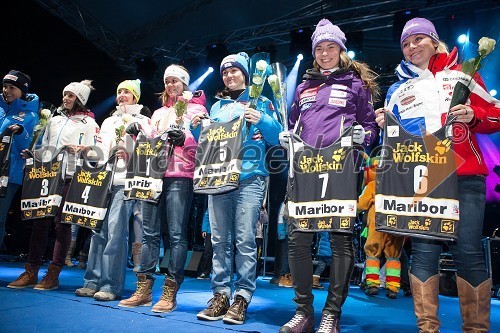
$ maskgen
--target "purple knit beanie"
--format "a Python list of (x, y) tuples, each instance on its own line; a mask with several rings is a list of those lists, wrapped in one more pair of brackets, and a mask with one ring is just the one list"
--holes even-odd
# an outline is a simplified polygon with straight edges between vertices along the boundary
[(314, 32), (313, 33), (311, 38), (312, 42), (312, 53), (314, 57), (316, 47), (319, 43), (327, 41), (334, 42), (338, 44), (343, 51), (347, 51), (345, 46), (346, 38), (344, 33), (338, 26), (334, 25), (327, 19), (322, 19), (318, 23)]
[(439, 37), (436, 31), (435, 27), (432, 22), (424, 18), (417, 17), (407, 21), (402, 31), (400, 42), (402, 49), (403, 41), (410, 36), (418, 34), (423, 34), (428, 36), (434, 40), (434, 41), (439, 42)]

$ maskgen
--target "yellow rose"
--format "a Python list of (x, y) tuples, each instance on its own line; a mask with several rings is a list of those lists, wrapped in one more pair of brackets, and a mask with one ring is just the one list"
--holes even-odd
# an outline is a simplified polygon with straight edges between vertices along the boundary
[(264, 60), (261, 60), (257, 61), (256, 65), (256, 69), (260, 71), (265, 71), (267, 69), (268, 65), (268, 63)]
[(122, 116), (122, 120), (124, 124), (126, 124), (132, 121), (133, 117), (129, 114), (123, 114)]
[(51, 116), (51, 111), (47, 109), (43, 109), (40, 111), (40, 115), (44, 118), (49, 118), (50, 114)]
[(490, 38), (486, 37), (483, 37), (479, 40), (478, 45), (479, 43), (478, 50), (479, 54), (483, 57), (487, 56), (487, 55), (493, 51), (495, 47), (496, 41)]
[(273, 74), (268, 77), (268, 82), (271, 86), (275, 85), (275, 86), (279, 85), (279, 80), (277, 76), (278, 75)]
[(182, 96), (186, 101), (190, 101), (193, 97), (193, 93), (190, 91), (184, 91), (182, 92)]

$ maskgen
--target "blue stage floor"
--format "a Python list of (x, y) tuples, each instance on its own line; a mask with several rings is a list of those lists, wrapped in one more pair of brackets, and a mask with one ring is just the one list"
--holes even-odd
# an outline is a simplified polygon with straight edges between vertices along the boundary
[[(219, 332), (277, 332), (281, 326), (293, 316), (295, 307), (293, 301), (293, 289), (279, 287), (269, 283), (269, 277), (259, 277), (257, 290), (249, 307), (246, 322), (242, 325), (228, 325), (220, 321), (210, 322), (197, 320), (196, 314), (203, 309), (212, 294), (209, 280), (186, 279), (179, 292), (177, 310), (168, 314), (157, 314), (150, 311), (152, 307), (122, 308), (117, 306), (118, 301), (102, 302), (75, 296), (74, 290), (82, 286), (84, 271), (77, 268), (64, 268), (60, 277), (60, 289), (51, 291), (39, 291), (32, 289), (14, 289), (6, 288), (7, 284), (15, 279), (23, 270), (23, 263), (0, 262), (0, 332), (36, 332), (40, 333), (51, 332), (196, 332), (204, 333)], [(411, 297), (404, 297), (401, 292), (396, 300), (385, 298), (385, 291), (376, 297), (368, 297), (356, 286), (352, 286), (342, 314), (341, 327), (342, 332), (363, 332), (376, 333), (417, 332)], [(461, 321), (457, 297), (440, 296), (440, 317), (442, 324), (441, 333), (461, 333)], [(500, 332), (500, 301), (492, 299), (491, 332)], [(327, 294), (325, 290), (315, 290), (316, 327), (319, 323), (323, 304)], [(125, 296), (130, 295), (135, 289), (136, 276), (132, 270), (128, 270), (127, 275)], [(163, 276), (158, 276), (154, 286), (153, 303), (158, 300), (162, 292)], [(41, 279), (47, 268), (40, 268), (39, 277)]]

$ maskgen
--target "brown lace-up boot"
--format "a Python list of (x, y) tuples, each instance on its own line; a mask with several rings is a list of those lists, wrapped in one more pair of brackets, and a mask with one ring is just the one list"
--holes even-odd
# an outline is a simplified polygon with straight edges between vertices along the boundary
[(176, 300), (176, 296), (179, 289), (179, 285), (173, 279), (165, 278), (165, 282), (163, 288), (163, 292), (161, 297), (159, 301), (153, 306), (152, 311), (155, 312), (164, 313), (174, 311), (176, 308), (177, 303)]
[(24, 272), (14, 281), (8, 284), (7, 287), (16, 289), (29, 288), (33, 287), (37, 284), (38, 280), (38, 277), (39, 265), (35, 265), (27, 263), (25, 265), (25, 272)]
[(154, 280), (146, 278), (148, 277), (144, 274), (138, 274), (137, 277), (138, 277), (137, 288), (130, 298), (122, 300), (119, 302), (118, 306), (131, 308), (139, 306), (152, 306), (152, 288)]
[(58, 289), (59, 285), (58, 277), (62, 269), (62, 267), (51, 264), (48, 266), (48, 270), (47, 273), (40, 282), (40, 283), (35, 286), (34, 289), (39, 290), (51, 290)]

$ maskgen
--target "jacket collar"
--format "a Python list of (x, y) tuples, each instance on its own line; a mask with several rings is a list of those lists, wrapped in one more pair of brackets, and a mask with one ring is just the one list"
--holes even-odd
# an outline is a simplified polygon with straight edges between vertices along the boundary
[[(434, 74), (445, 69), (449, 69), (457, 65), (458, 57), (458, 49), (455, 47), (449, 54), (445, 53), (438, 53), (432, 56), (429, 62), (428, 69)], [(417, 77), (421, 75), (424, 71), (420, 69), (414, 65), (410, 62), (403, 60), (396, 69), (396, 75), (401, 79), (408, 79)]]

